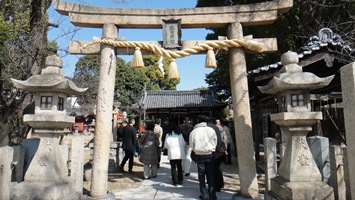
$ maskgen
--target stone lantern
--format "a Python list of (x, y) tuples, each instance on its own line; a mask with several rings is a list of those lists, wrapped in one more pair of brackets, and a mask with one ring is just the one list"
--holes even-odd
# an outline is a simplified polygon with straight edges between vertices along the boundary
[(278, 75), (274, 77), (266, 86), (259, 87), (262, 93), (269, 94), (277, 94), (279, 105), (279, 113), (269, 115), (272, 121), (279, 125), (286, 138), (286, 147), (283, 158), (280, 165), (279, 171), (279, 175), (271, 180), (271, 192), (279, 198), (284, 199), (334, 199), (333, 189), (323, 182), (322, 183), (321, 175), (314, 160), (306, 140), (307, 133), (312, 130), (312, 125), (322, 118), (322, 112), (311, 112), (310, 95), (309, 91), (327, 86), (335, 76), (320, 78), (312, 73), (307, 72), (303, 72), (302, 67), (298, 65), (299, 60), (296, 52), (286, 52), (281, 57), (281, 62), (283, 66)]
[(35, 95), (35, 113), (24, 115), (24, 122), (27, 122), (33, 129), (32, 138), (22, 141), (25, 148), (25, 152), (24, 181), (13, 186), (11, 194), (12, 199), (65, 199), (69, 196), (81, 195), (82, 191), (77, 191), (73, 188), (74, 180), (68, 176), (68, 170), (65, 162), (59, 150), (59, 139), (61, 135), (69, 132), (67, 128), (76, 121), (74, 117), (66, 115), (66, 99), (68, 95), (80, 95), (88, 89), (77, 88), (72, 81), (65, 78), (62, 69), (62, 60), (56, 56), (48, 56), (45, 62), (46, 68), (42, 70), (41, 75), (35, 75), (24, 81), (11, 79), (16, 88), (24, 91), (31, 92)]

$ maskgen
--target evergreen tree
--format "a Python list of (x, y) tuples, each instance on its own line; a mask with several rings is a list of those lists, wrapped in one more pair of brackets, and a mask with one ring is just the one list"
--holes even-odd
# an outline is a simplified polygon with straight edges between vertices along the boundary
[[(121, 102), (121, 107), (124, 109), (131, 110), (138, 109), (137, 105), (143, 95), (143, 90), (156, 90), (167, 89), (174, 90), (178, 81), (172, 81), (168, 80), (168, 72), (167, 70), (168, 60), (163, 60), (164, 75), (161, 69), (159, 69), (158, 64), (159, 56), (144, 56), (143, 59), (145, 67), (136, 69), (130, 67), (130, 63), (126, 63), (123, 59), (117, 58), (115, 86), (115, 100)], [(98, 83), (99, 83), (99, 76), (100, 56), (94, 55), (86, 55), (81, 57), (77, 63), (74, 73), (73, 80), (79, 87), (86, 88), (90, 88), (84, 94), (78, 97), (78, 102), (81, 106), (94, 108), (96, 103)]]

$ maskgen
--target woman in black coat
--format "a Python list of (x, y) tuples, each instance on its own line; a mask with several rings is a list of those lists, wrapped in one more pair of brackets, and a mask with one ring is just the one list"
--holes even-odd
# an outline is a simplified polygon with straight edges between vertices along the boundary
[(146, 126), (146, 130), (145, 131), (139, 139), (139, 143), (140, 143), (142, 149), (138, 160), (144, 164), (144, 177), (145, 179), (154, 178), (157, 176), (157, 168), (159, 161), (158, 151), (159, 143), (159, 133), (155, 133), (154, 130), (154, 124), (149, 122)]

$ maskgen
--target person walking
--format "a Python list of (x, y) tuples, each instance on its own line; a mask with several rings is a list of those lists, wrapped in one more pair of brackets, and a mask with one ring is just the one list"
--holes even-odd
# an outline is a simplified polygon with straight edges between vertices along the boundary
[(148, 123), (146, 126), (145, 131), (139, 138), (139, 140), (138, 140), (141, 145), (142, 149), (139, 157), (139, 161), (144, 164), (144, 178), (146, 179), (155, 178), (157, 175), (157, 168), (159, 161), (158, 151), (157, 150), (160, 145), (159, 140), (160, 135), (159, 134), (154, 132), (154, 126), (156, 126), (152, 123)]
[[(123, 138), (123, 130), (124, 126), (122, 125), (123, 121), (124, 120), (119, 119), (118, 121), (117, 119), (116, 130), (116, 137), (118, 142), (122, 142)], [(127, 125), (126, 123), (125, 125)]]
[[(116, 140), (118, 147), (117, 145), (116, 152), (116, 166), (118, 171), (120, 170), (119, 167), (119, 163), (120, 161), (123, 157), (122, 143), (123, 137), (123, 130), (124, 126), (122, 124), (123, 120), (121, 119), (117, 120), (117, 121), (115, 133), (117, 141)], [(125, 125), (127, 125), (126, 123)]]
[[(207, 126), (207, 117), (204, 115), (199, 115), (198, 118), (198, 124), (196, 124), (194, 128), (190, 134), (189, 140), (189, 144), (192, 149), (193, 160), (197, 163), (198, 175), (200, 194), (199, 198), (203, 200), (212, 200), (217, 199), (215, 188), (214, 175), (214, 153), (216, 149), (217, 143), (217, 136), (215, 130), (212, 128)], [(208, 190), (206, 187), (205, 181), (207, 177)]]
[(227, 137), (227, 146), (226, 148), (227, 150), (225, 162), (226, 165), (230, 165), (232, 164), (231, 155), (232, 152), (231, 149), (232, 148), (234, 147), (234, 144), (232, 136), (230, 130), (228, 126), (228, 122), (226, 120), (222, 120), (221, 123), (222, 126)]
[(168, 158), (170, 163), (171, 169), (171, 174), (173, 185), (182, 184), (183, 179), (182, 164), (182, 160), (186, 158), (184, 148), (184, 143), (185, 145), (184, 139), (176, 124), (172, 123), (171, 126), (172, 132), (168, 133), (165, 139), (164, 148), (166, 148), (168, 153)]
[[(133, 169), (134, 155), (134, 146), (136, 139), (136, 130), (134, 127), (135, 121), (133, 118), (129, 120), (129, 125), (124, 125), (123, 132), (123, 140), (122, 147), (125, 153), (125, 155), (120, 165), (119, 166), (119, 171), (123, 173), (125, 164), (129, 159), (128, 168), (128, 173), (133, 173)], [(128, 122), (124, 120), (123, 124)]]
[(165, 138), (168, 133), (171, 133), (171, 129), (169, 119), (167, 118), (166, 117), (161, 125), (162, 129), (163, 129), (162, 142), (163, 155), (167, 155), (167, 150), (168, 149), (164, 148), (165, 141)]
[(155, 120), (154, 127), (154, 132), (158, 134), (159, 136), (159, 147), (157, 148), (158, 156), (158, 169), (160, 166), (161, 157), (162, 149), (162, 142), (163, 130), (161, 126), (161, 120), (162, 119), (158, 118)]
[(186, 159), (183, 160), (183, 170), (185, 174), (185, 176), (189, 176), (190, 175), (191, 159), (191, 152), (192, 150), (189, 144), (189, 136), (192, 130), (193, 130), (193, 126), (190, 121), (190, 119), (189, 117), (185, 117), (183, 121), (183, 125), (182, 123), (179, 127), (182, 133), (185, 143), (184, 149), (185, 151)]
[(216, 126), (218, 129), (218, 131), (215, 130), (217, 135), (217, 138), (221, 137), (221, 142), (217, 142), (217, 145), (215, 153), (214, 152), (215, 158), (215, 174), (214, 172), (215, 178), (215, 188), (216, 192), (220, 192), (221, 190), (224, 186), (224, 182), (222, 170), (220, 168), (221, 163), (225, 161), (226, 155), (226, 150), (227, 136), (221, 124), (219, 119), (215, 120), (216, 124), (209, 123), (209, 127), (210, 125), (213, 129), (213, 126)]

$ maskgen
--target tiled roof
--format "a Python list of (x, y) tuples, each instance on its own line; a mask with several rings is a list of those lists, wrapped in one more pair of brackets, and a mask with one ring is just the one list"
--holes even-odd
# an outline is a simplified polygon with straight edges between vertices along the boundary
[[(341, 37), (341, 36), (335, 33), (333, 33), (331, 29), (327, 28), (322, 28), (318, 33), (318, 35), (315, 35), (309, 38), (308, 42), (306, 44), (296, 51), (300, 59), (307, 55), (309, 55), (313, 53), (318, 51), (323, 48), (338, 47), (340, 47), (344, 52), (348, 52), (348, 54), (353, 54), (355, 51), (355, 49), (351, 47), (349, 43), (345, 42)], [(263, 71), (267, 71), (270, 69), (274, 68), (278, 68), (282, 65), (280, 61), (279, 62), (271, 64), (266, 65), (250, 71), (248, 71), (248, 74), (257, 74)]]
[(155, 91), (146, 91), (145, 97), (143, 99), (143, 104), (145, 109), (170, 108), (189, 108), (193, 107), (195, 108), (218, 107), (223, 107), (227, 104), (221, 102), (214, 98), (214, 94), (210, 91), (206, 90), (188, 90), (184, 91), (166, 90), (157, 90)]

